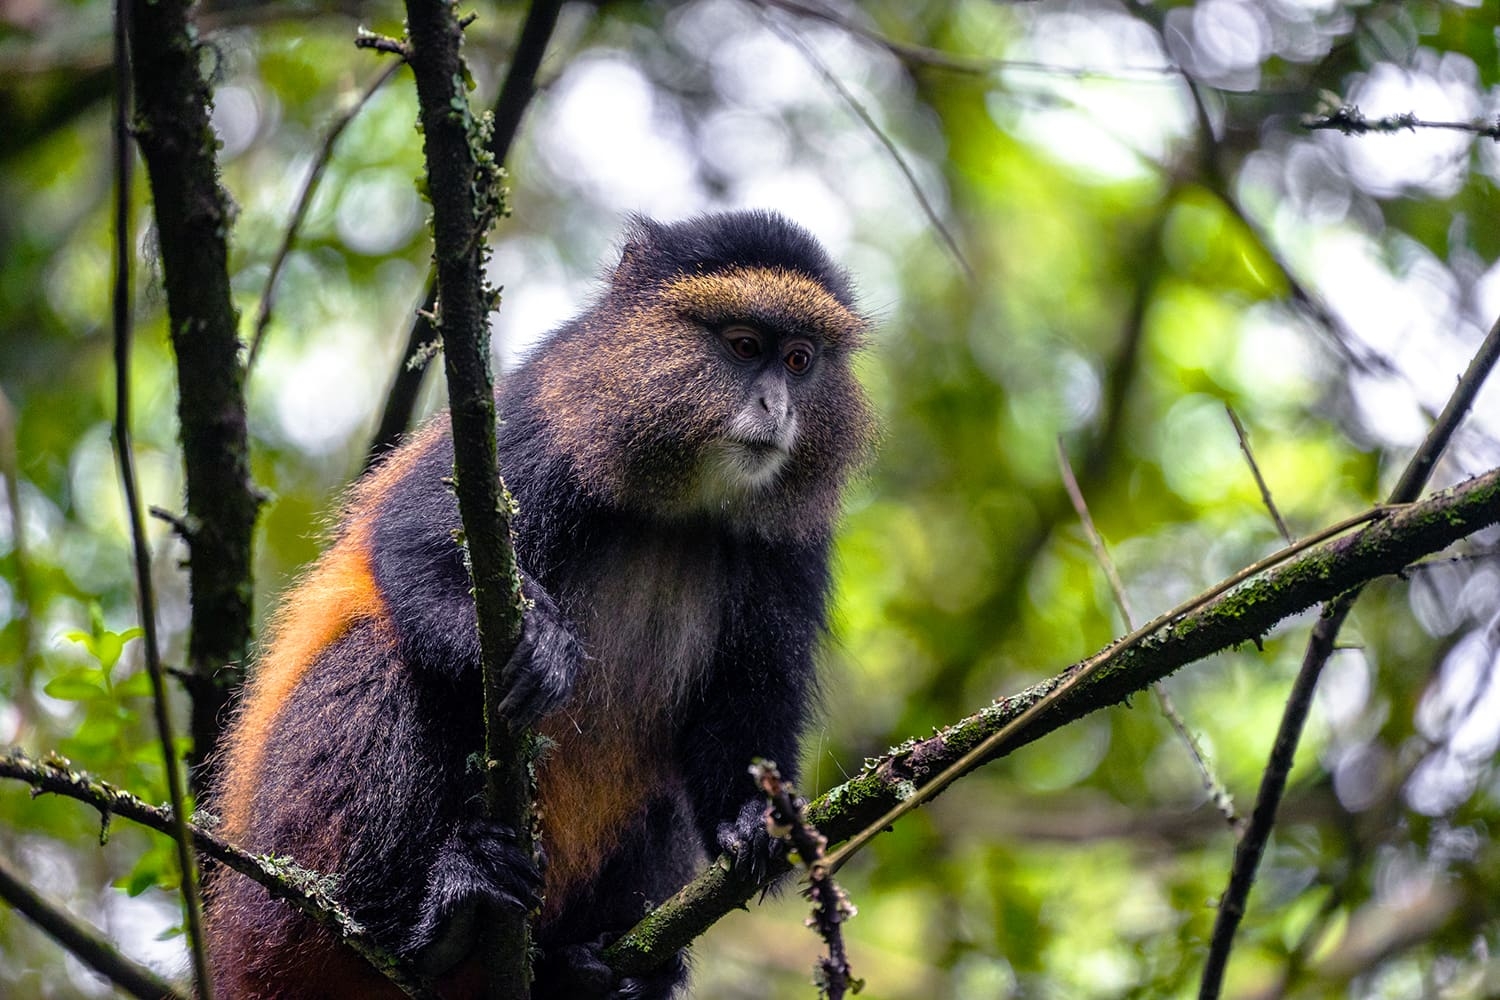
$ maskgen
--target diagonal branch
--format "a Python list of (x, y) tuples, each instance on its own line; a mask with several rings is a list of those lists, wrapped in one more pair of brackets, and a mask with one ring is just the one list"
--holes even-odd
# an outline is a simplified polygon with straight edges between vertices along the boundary
[[(973, 767), (1007, 754), (1083, 716), (1115, 704), (1183, 666), (1242, 643), (1255, 642), (1279, 621), (1365, 582), (1401, 571), (1415, 560), (1500, 521), (1500, 468), (1416, 503), (1376, 517), (1363, 529), (1320, 545), (1211, 600), (1195, 610), (1157, 625), (1146, 639), (1125, 650), (1011, 735)], [(926, 786), (995, 733), (1000, 732), (1101, 658), (1098, 654), (1030, 688), (999, 701), (925, 739), (910, 741), (811, 803), (806, 816), (833, 842), (847, 839)], [(610, 947), (606, 958), (618, 971), (635, 973), (653, 969), (731, 910), (744, 906), (763, 886), (735, 873), (722, 858)]]
[(188, 1000), (187, 996), (152, 970), (127, 958), (106, 938), (30, 887), (4, 858), (0, 858), (0, 898), (53, 938), (70, 953), (120, 989), (141, 1000)]
[[(1218, 909), (1200, 987), (1200, 1000), (1211, 1000), (1219, 996), (1233, 940), (1269, 839), (1321, 673), (1334, 649), (1337, 637), (1362, 589), (1361, 583), (1336, 596), (1325, 608), (1311, 633), (1300, 670), (1289, 695), (1245, 834), (1237, 846), (1227, 886)], [(1421, 493), (1435, 465), (1500, 357), (1500, 320), (1496, 321), (1425, 440), (1413, 455), (1390, 497), (1393, 503), (1409, 503)]]

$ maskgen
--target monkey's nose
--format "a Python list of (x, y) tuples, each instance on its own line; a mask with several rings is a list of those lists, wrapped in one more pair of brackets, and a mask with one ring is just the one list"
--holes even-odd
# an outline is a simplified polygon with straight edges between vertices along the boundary
[(777, 381), (769, 385), (763, 385), (758, 400), (761, 407), (770, 417), (774, 426), (779, 426), (788, 416), (790, 405), (789, 394), (784, 383)]

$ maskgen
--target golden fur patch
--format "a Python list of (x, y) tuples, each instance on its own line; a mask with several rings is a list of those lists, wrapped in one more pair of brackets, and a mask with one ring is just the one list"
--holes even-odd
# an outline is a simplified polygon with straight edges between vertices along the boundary
[(328, 549), (282, 601), (270, 624), (268, 642), (241, 697), (241, 707), (228, 735), (220, 782), (213, 802), (221, 818), (223, 835), (234, 841), (246, 828), (261, 759), (281, 710), (323, 650), (343, 636), (355, 623), (382, 620), (387, 613), (370, 564), (368, 536), (372, 525), (372, 507), (440, 435), (442, 428), (433, 422), (351, 490), (348, 525), (335, 545)]
[(839, 302), (822, 284), (800, 273), (778, 268), (741, 268), (708, 274), (683, 276), (667, 285), (660, 294), (663, 304), (713, 324), (743, 321), (764, 325), (789, 333), (804, 333), (816, 336), (828, 346), (839, 349), (858, 348), (865, 321)]

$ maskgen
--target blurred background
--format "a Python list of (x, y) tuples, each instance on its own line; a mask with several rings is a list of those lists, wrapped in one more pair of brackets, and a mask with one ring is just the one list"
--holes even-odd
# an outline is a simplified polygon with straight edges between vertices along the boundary
[[(838, 625), (825, 657), (825, 713), (808, 740), (805, 792), (829, 789), (874, 756), (1061, 669), (1127, 630), (1060, 483), (1055, 445), (1062, 437), (1139, 616), (1155, 615), (1280, 546), (1224, 405), (1241, 417), (1275, 500), (1294, 533), (1309, 533), (1385, 495), (1500, 308), (1500, 146), (1464, 131), (1420, 128), (1366, 137), (1303, 129), (1302, 120), (1352, 102), (1368, 116), (1495, 122), (1500, 3), (1205, 0), (1196, 3), (703, 0), (566, 5), (510, 165), (513, 213), (494, 233), (496, 364), (507, 366), (593, 295), (628, 213), (673, 219), (724, 207), (774, 207), (812, 230), (852, 272), (877, 332), (861, 373), (884, 424), (880, 460), (854, 491), (838, 549)], [(50, 750), (155, 802), (165, 798), (139, 659), (128, 539), (110, 442), (109, 5), (98, 0), (0, 0), (0, 743)], [(1494, 681), (1500, 589), (1494, 532), (1365, 593), (1329, 667), (1229, 972), (1228, 997), (1480, 997), (1500, 995), (1499, 690)], [(872, 997), (1191, 997), (1235, 838), (1153, 695), (1141, 694), (974, 774), (880, 840), (841, 874), (860, 912), (847, 928), (854, 970)], [(374, 94), (337, 142), (289, 258), (248, 387), (255, 481), (268, 497), (256, 535), (258, 615), (315, 554), (340, 491), (358, 471), (423, 290), (429, 251), (413, 88), (403, 72)], [(247, 338), (292, 209), (327, 133), (388, 59), (352, 46), (357, 26), (399, 35), (400, 5), (326, 0), (220, 1), (200, 7), (226, 186), (238, 206), (230, 261)], [(48, 893), (160, 970), (184, 968), (166, 842), (118, 822), (103, 847), (93, 811), (0, 784), (0, 849)], [(1304, 615), (1252, 646), (1185, 668), (1166, 685), (1240, 815), (1248, 811), (1310, 624)], [(819, 946), (794, 892), (723, 920), (695, 949), (696, 997), (813, 997), (809, 970)], [(146, 502), (181, 510), (174, 376), (141, 171), (135, 432)], [(16, 914), (0, 906), (0, 995), (27, 999), (108, 996), (106, 987)], [(479, 107), (492, 101), (524, 8), (479, 1), (467, 45)], [(1486, 391), (1435, 477), (1441, 486), (1500, 463), (1500, 393)], [(154, 519), (155, 566), (169, 659), (181, 661), (187, 615), (181, 545)], [(443, 405), (437, 378), (427, 380), (423, 413)]]

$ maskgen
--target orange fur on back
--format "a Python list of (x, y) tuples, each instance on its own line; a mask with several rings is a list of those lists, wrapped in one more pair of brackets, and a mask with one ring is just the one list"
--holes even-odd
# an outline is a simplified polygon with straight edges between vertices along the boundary
[(244, 835), (261, 759), (279, 712), (321, 652), (359, 622), (383, 619), (385, 607), (370, 565), (369, 538), (375, 504), (410, 468), (417, 458), (442, 435), (435, 421), (354, 487), (347, 505), (343, 531), (338, 540), (283, 599), (269, 626), (269, 640), (243, 693), (239, 714), (227, 734), (215, 806), (222, 822), (221, 833), (231, 840)]

